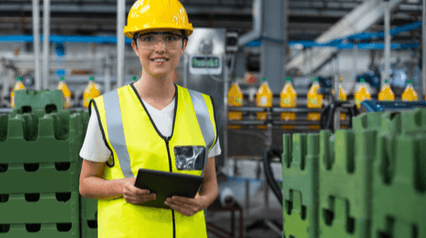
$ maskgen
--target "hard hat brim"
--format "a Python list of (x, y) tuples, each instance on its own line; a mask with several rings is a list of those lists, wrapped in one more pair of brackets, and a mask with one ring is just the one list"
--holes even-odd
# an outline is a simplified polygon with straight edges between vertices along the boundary
[(149, 31), (153, 31), (157, 30), (166, 29), (183, 30), (185, 31), (187, 36), (189, 37), (192, 33), (193, 32), (193, 28), (191, 23), (189, 23), (187, 28), (176, 28), (176, 25), (172, 24), (161, 24), (163, 25), (156, 24), (156, 26), (155, 27), (151, 27), (149, 26), (138, 29), (137, 27), (131, 27), (125, 26), (125, 28), (123, 30), (124, 35), (129, 38), (132, 39), (134, 38), (135, 33), (139, 32), (144, 33)]

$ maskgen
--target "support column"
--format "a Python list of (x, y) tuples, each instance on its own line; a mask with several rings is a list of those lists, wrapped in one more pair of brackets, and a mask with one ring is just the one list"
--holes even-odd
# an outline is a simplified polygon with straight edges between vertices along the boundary
[(285, 68), (285, 60), (287, 40), (286, 22), (288, 10), (286, 0), (269, 1), (265, 0), (263, 3), (263, 24), (261, 62), (261, 72), (263, 76), (268, 78), (269, 85), (274, 94), (278, 94), (284, 86), (286, 77)]
[(125, 59), (124, 55), (125, 51), (125, 37), (123, 33), (125, 18), (125, 7), (126, 1), (124, 0), (118, 0), (117, 3), (117, 88), (119, 88), (124, 85), (123, 84), (125, 75)]
[(234, 65), (235, 73), (235, 77), (244, 77), (247, 70), (247, 64), (246, 57), (244, 51), (244, 47), (239, 47), (237, 52), (235, 56), (235, 67)]
[(385, 79), (389, 79), (390, 65), (390, 15), (390, 9), (389, 0), (384, 0), (384, 22), (385, 42), (384, 50), (385, 63), (383, 76), (381, 79), (381, 86), (384, 85), (384, 81)]
[(353, 73), (354, 77), (353, 75), (354, 84), (356, 83), (357, 77), (357, 69), (358, 53), (358, 49), (357, 42), (354, 42), (353, 47)]
[(40, 66), (40, 39), (39, 26), (40, 20), (39, 1), (37, 0), (33, 0), (32, 2), (33, 28), (33, 38), (34, 58), (34, 68), (35, 76), (34, 74), (35, 80), (35, 89), (39, 91), (42, 87), (41, 83)]
[(419, 88), (418, 92), (419, 96), (419, 100), (424, 101), (422, 100), (426, 100), (424, 94), (425, 96), (424, 86), (425, 88), (426, 82), (426, 52), (425, 48), (426, 44), (426, 23), (425, 25), (426, 19), (426, 0), (423, 0), (423, 4), (422, 21), (423, 22), (422, 27), (422, 47), (423, 45), (422, 54), (422, 76), (419, 81)]
[(50, 65), (50, 0), (44, 0), (43, 5), (44, 10), (43, 11), (43, 89), (48, 89), (49, 87)]
[(111, 71), (112, 63), (111, 56), (108, 48), (108, 52), (105, 57), (105, 67), (104, 76), (105, 80), (104, 85), (104, 93), (111, 91), (111, 79), (112, 69)]

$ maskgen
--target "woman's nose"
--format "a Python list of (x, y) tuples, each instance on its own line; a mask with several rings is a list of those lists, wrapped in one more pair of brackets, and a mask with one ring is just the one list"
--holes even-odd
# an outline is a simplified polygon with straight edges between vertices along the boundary
[(158, 38), (157, 41), (157, 43), (155, 47), (155, 51), (158, 52), (162, 52), (166, 50), (166, 47), (163, 40), (160, 38)]

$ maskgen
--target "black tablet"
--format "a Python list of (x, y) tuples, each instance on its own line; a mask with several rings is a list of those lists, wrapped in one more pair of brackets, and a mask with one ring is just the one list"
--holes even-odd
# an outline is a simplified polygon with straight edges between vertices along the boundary
[(142, 189), (147, 189), (156, 194), (157, 196), (156, 200), (154, 200), (144, 203), (143, 206), (171, 209), (166, 205), (164, 203), (167, 197), (171, 197), (174, 195), (185, 197), (194, 198), (199, 189), (204, 177), (200, 176), (191, 175), (176, 173), (153, 170), (143, 169), (139, 169), (135, 182), (135, 186)]

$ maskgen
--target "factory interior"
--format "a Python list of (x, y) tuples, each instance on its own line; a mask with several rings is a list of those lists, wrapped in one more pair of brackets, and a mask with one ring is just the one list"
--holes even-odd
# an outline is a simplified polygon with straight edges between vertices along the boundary
[[(0, 0), (0, 238), (94, 238), (109, 237), (98, 228), (107, 226), (101, 214), (106, 214), (105, 202), (100, 199), (83, 197), (79, 185), (84, 160), (80, 154), (88, 129), (90, 115), (96, 112), (104, 143), (112, 153), (111, 159), (123, 167), (118, 146), (111, 150), (113, 129), (109, 123), (106, 95), (122, 95), (118, 89), (142, 82), (143, 74), (142, 59), (123, 30), (132, 24), (130, 17), (139, 16), (160, 4), (167, 6), (183, 6), (178, 14), (186, 13), (193, 30), (187, 37), (186, 46), (172, 74), (176, 89), (185, 88), (210, 96), (214, 110), (207, 103), (208, 121), (215, 133), (214, 147), (209, 145), (192, 94), (197, 125), (187, 131), (199, 131), (205, 158), (217, 146), (220, 152), (214, 157), (218, 194), (213, 203), (204, 209), (206, 234), (211, 238), (426, 238), (426, 69), (426, 51), (421, 50), (426, 41), (426, 0), (63, 0)], [(160, 38), (165, 51), (173, 47), (164, 36), (171, 33), (158, 32), (156, 49)], [(173, 235), (164, 237), (205, 237), (182, 235), (175, 228), (175, 218), (177, 211), (173, 211)], [(126, 123), (124, 103), (120, 100), (122, 123)], [(117, 171), (106, 162), (105, 171)], [(135, 14), (138, 4), (146, 7)], [(142, 34), (134, 42), (140, 47)], [(128, 178), (124, 173), (111, 178)], [(134, 237), (114, 235), (110, 237)], [(172, 164), (169, 151), (170, 171)]]

